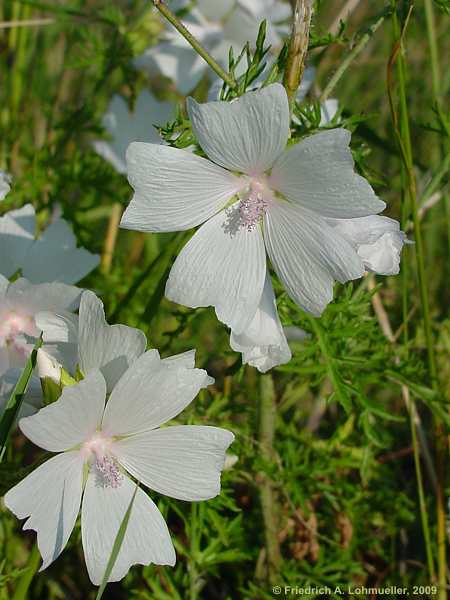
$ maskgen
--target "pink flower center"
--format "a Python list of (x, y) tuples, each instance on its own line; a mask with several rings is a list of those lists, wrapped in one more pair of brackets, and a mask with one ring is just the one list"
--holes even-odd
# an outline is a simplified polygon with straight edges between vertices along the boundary
[(238, 208), (239, 212), (239, 222), (240, 226), (244, 227), (249, 231), (253, 231), (263, 217), (268, 207), (269, 201), (271, 195), (270, 192), (262, 182), (256, 179), (252, 179), (244, 195), (241, 197)]
[(96, 485), (100, 487), (107, 487), (118, 488), (122, 484), (123, 476), (117, 462), (110, 452), (110, 448), (113, 440), (109, 437), (104, 435), (100, 432), (96, 432), (88, 441), (84, 443), (81, 450), (83, 455), (90, 465), (91, 472), (94, 472), (96, 476)]
[(12, 346), (16, 351), (25, 356), (28, 352), (28, 346), (24, 334), (32, 337), (36, 337), (40, 334), (35, 324), (34, 317), (15, 310), (7, 310), (0, 318), (0, 345)]

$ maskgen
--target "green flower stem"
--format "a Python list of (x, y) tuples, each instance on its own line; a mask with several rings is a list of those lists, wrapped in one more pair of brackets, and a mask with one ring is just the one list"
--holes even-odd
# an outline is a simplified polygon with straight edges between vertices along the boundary
[(162, 0), (153, 0), (153, 4), (157, 9), (177, 30), (188, 42), (194, 49), (229, 87), (233, 89), (237, 89), (237, 83), (217, 62), (175, 15)]
[[(278, 536), (278, 513), (274, 487), (270, 477), (263, 472), (260, 476), (260, 497), (264, 526), (268, 579), (270, 583), (277, 583), (281, 557)], [(264, 461), (271, 463), (274, 459), (273, 439), (275, 434), (276, 412), (275, 392), (273, 380), (270, 374), (260, 376), (259, 397), (259, 438), (261, 455)]]
[(18, 580), (12, 600), (27, 600), (31, 583), (35, 575), (39, 568), (41, 561), (41, 556), (38, 549), (37, 543), (35, 543), (32, 548), (31, 552), (29, 556), (25, 571)]
[[(424, 250), (418, 207), (416, 184), (413, 166), (412, 146), (410, 133), (406, 81), (406, 63), (404, 58), (403, 37), (404, 30), (400, 32), (396, 12), (393, 10), (392, 17), (395, 37), (397, 41), (391, 56), (388, 67), (388, 93), (393, 122), (404, 167), (407, 181), (407, 190), (409, 205), (413, 220), (417, 270), (428, 361), (428, 368), (431, 387), (440, 394), (431, 322), (428, 293), (428, 285), (425, 271)], [(436, 493), (438, 566), (439, 600), (446, 600), (447, 596), (446, 585), (447, 575), (446, 552), (446, 536), (444, 494), (445, 472), (445, 438), (441, 422), (436, 422), (436, 466), (438, 485)], [(392, 72), (395, 62), (397, 62), (398, 92), (399, 96), (401, 121), (399, 126), (392, 93)], [(407, 25), (411, 10), (406, 21)]]
[(303, 75), (308, 47), (310, 26), (312, 14), (312, 0), (296, 0), (294, 11), (294, 15), (284, 75), (283, 82), (288, 97), (291, 113), (295, 102), (295, 97)]
[(321, 103), (328, 99), (330, 95), (341, 78), (350, 65), (361, 52), (384, 21), (391, 13), (391, 9), (385, 9), (372, 25), (370, 25), (365, 33), (361, 37), (357, 43), (340, 64), (331, 78), (320, 96), (319, 100)]

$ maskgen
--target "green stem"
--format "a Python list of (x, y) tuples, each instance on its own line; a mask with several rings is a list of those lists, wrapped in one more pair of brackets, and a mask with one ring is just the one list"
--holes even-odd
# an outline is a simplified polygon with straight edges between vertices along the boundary
[[(394, 126), (407, 179), (407, 191), (414, 229), (416, 263), (427, 352), (429, 377), (431, 385), (436, 392), (440, 392), (437, 374), (437, 366), (435, 354), (428, 294), (428, 284), (425, 271), (424, 248), (418, 208), (416, 183), (413, 167), (413, 157), (409, 121), (406, 79), (406, 63), (404, 57), (403, 36), (405, 28), (400, 32), (396, 13), (394, 9), (393, 16), (394, 33), (397, 40), (389, 63), (388, 74), (388, 94)], [(446, 585), (447, 576), (446, 553), (446, 536), (444, 499), (445, 471), (445, 438), (442, 428), (442, 423), (436, 421), (436, 467), (438, 486), (436, 493), (438, 566), (439, 600), (446, 600), (447, 596)], [(392, 92), (392, 67), (397, 60), (398, 87), (400, 104), (401, 124), (399, 130)], [(410, 10), (407, 20), (411, 14)]]
[[(267, 570), (269, 583), (277, 583), (281, 559), (278, 535), (278, 514), (274, 487), (270, 478), (266, 473), (261, 474), (260, 497), (264, 526), (265, 542), (267, 557)], [(273, 442), (275, 434), (276, 411), (275, 394), (273, 379), (269, 373), (260, 377), (259, 414), (259, 439), (262, 459), (268, 463), (273, 462), (274, 458)]]
[(199, 548), (198, 539), (198, 510), (199, 506), (194, 501), (191, 505), (190, 534), (189, 536), (190, 540), (190, 547), (188, 567), (189, 577), (189, 600), (198, 600), (198, 581), (199, 575), (197, 569), (197, 557)]
[(235, 89), (237, 88), (237, 83), (217, 62), (175, 15), (162, 0), (153, 0), (153, 4), (158, 10), (177, 30), (188, 42), (194, 49), (207, 63), (223, 81), (225, 81), (230, 88)]
[(361, 52), (384, 21), (391, 13), (391, 9), (386, 9), (367, 30), (361, 37), (357, 43), (340, 64), (334, 74), (331, 78), (320, 96), (319, 101), (322, 103), (327, 99), (349, 66)]
[(291, 112), (295, 102), (295, 97), (303, 75), (308, 47), (310, 26), (312, 14), (312, 0), (296, 0), (293, 20), (284, 75), (283, 82), (288, 98)]
[(421, 518), (426, 551), (428, 570), (430, 575), (431, 581), (435, 581), (436, 577), (434, 563), (429, 526), (429, 520), (423, 486), (423, 479), (420, 458), (419, 446), (417, 438), (417, 433), (416, 429), (417, 423), (417, 410), (414, 403), (410, 399), (408, 394), (405, 399), (410, 418), (410, 427), (413, 447), (415, 468)]
[(430, 50), (430, 57), (432, 78), (433, 92), (436, 101), (439, 103), (440, 95), (440, 74), (439, 57), (437, 43), (433, 5), (432, 0), (424, 0), (425, 13), (427, 30), (428, 41)]

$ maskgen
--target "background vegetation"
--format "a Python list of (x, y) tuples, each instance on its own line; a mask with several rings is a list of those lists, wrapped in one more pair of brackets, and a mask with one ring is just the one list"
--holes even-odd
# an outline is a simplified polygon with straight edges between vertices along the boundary
[[(132, 104), (139, 91), (148, 86), (159, 98), (177, 100), (183, 111), (183, 99), (161, 78), (150, 79), (133, 68), (131, 60), (156, 41), (163, 24), (146, 0), (4, 0), (0, 8), (0, 167), (14, 175), (13, 189), (0, 206), (1, 214), (31, 201), (38, 211), (40, 225), (45, 227), (56, 204), (72, 224), (80, 244), (102, 255), (102, 267), (81, 283), (102, 296), (109, 320), (140, 327), (163, 356), (197, 347), (198, 363), (217, 379), (178, 420), (230, 427), (238, 436), (231, 449), (239, 461), (224, 473), (222, 496), (205, 503), (191, 504), (152, 495), (167, 518), (179, 556), (176, 568), (134, 567), (122, 583), (109, 585), (106, 599), (221, 600), (273, 598), (272, 585), (404, 586), (425, 585), (447, 578), (445, 552), (450, 530), (447, 454), (448, 406), (450, 387), (449, 251), (450, 245), (449, 161), (450, 18), (448, 1), (418, 0), (414, 7), (406, 0), (359, 2), (324, 0), (317, 3), (308, 62), (318, 69), (313, 89), (301, 109), (301, 134), (318, 128), (317, 103), (324, 94), (339, 98), (342, 123), (356, 132), (352, 143), (358, 166), (389, 206), (387, 214), (399, 220), (415, 244), (404, 248), (400, 276), (368, 278), (335, 289), (336, 298), (319, 321), (309, 318), (291, 302), (281, 288), (276, 289), (282, 323), (303, 328), (308, 337), (291, 343), (293, 361), (263, 377), (251, 367), (242, 367), (239, 356), (230, 350), (227, 329), (216, 320), (212, 309), (188, 310), (163, 299), (165, 280), (185, 234), (141, 234), (117, 229), (117, 221), (131, 194), (128, 182), (91, 149), (92, 140), (104, 135), (100, 120), (113, 93), (119, 93)], [(20, 532), (20, 523), (5, 509), (0, 507), (0, 599), (87, 599), (96, 597), (84, 566), (78, 527), (61, 557), (45, 572), (35, 574), (39, 564), (32, 532)], [(18, 433), (9, 451), (8, 462), (21, 466), (35, 462), (40, 453)], [(193, 94), (200, 100), (206, 99), (207, 83), (203, 80)], [(40, 20), (30, 26), (10, 26), (9, 21)], [(352, 10), (341, 25), (338, 18), (345, 4)], [(2, 476), (0, 494), (9, 482)]]

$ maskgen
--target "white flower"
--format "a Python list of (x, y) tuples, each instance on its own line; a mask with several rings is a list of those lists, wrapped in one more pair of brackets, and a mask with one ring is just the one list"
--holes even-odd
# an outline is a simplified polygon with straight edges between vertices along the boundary
[(0, 171), (0, 201), (2, 201), (9, 192), (11, 188), (10, 186), (11, 182), (11, 176), (3, 171)]
[(58, 218), (51, 223), (38, 239), (35, 239), (36, 223), (35, 210), (31, 204), (27, 204), (20, 209), (10, 211), (0, 218), (0, 273), (7, 277), (11, 277), (20, 269), (23, 276), (33, 283), (40, 283), (57, 281), (70, 284), (78, 282), (98, 265), (99, 257), (90, 253), (85, 248), (76, 248), (76, 238), (67, 222)]
[(112, 137), (112, 141), (98, 140), (93, 143), (95, 150), (120, 173), (126, 173), (125, 153), (128, 146), (132, 141), (142, 141), (156, 143), (160, 140), (159, 135), (154, 125), (163, 125), (170, 119), (173, 112), (173, 105), (168, 102), (159, 102), (148, 90), (143, 90), (137, 98), (134, 111), (130, 112), (128, 105), (122, 97), (116, 95), (112, 98), (107, 111), (103, 118), (103, 124), (105, 128)]
[(75, 317), (69, 312), (77, 308), (81, 292), (79, 288), (60, 283), (47, 283), (34, 285), (22, 278), (11, 284), (0, 274), (0, 376), (5, 373), (11, 368), (22, 368), (25, 363), (42, 331), (46, 349), (61, 362), (69, 360), (65, 353), (71, 354), (72, 347), (63, 336), (47, 335), (47, 329), (44, 322), (39, 320), (42, 313), (49, 315), (57, 313), (63, 315), (68, 321)]
[[(227, 67), (229, 47), (233, 47), (236, 58), (248, 40), (251, 45), (255, 44), (260, 23), (266, 18), (268, 24), (266, 42), (274, 48), (279, 47), (282, 42), (281, 35), (287, 32), (285, 27), (278, 24), (290, 16), (291, 12), (290, 4), (273, 0), (199, 0), (183, 22), (191, 32), (220, 63)], [(207, 64), (178, 32), (170, 28), (165, 34), (165, 40), (157, 46), (147, 49), (145, 53), (134, 60), (135, 66), (151, 73), (156, 70), (176, 83), (178, 90), (183, 94), (190, 92), (198, 83), (208, 68)], [(188, 6), (190, 2), (184, 1), (179, 8)]]
[(367, 181), (354, 172), (354, 164), (349, 147), (350, 133), (342, 128), (321, 132), (286, 148), (289, 132), (289, 110), (285, 89), (279, 84), (273, 84), (259, 91), (248, 93), (231, 103), (213, 102), (201, 105), (188, 98), (188, 110), (195, 136), (209, 160), (178, 149), (142, 143), (131, 143), (127, 153), (128, 175), (135, 194), (122, 219), (122, 227), (155, 232), (185, 230), (205, 222), (185, 246), (176, 260), (166, 285), (166, 296), (173, 301), (192, 307), (214, 306), (219, 319), (230, 327), (236, 336), (244, 332), (254, 318), (260, 302), (266, 275), (266, 248), (272, 264), (291, 298), (303, 309), (318, 316), (332, 299), (334, 280), (342, 282), (363, 276), (365, 266), (350, 242), (326, 222), (326, 217), (350, 219), (373, 214), (385, 209), (385, 203), (378, 199)]
[[(161, 360), (156, 350), (144, 353), (121, 378), (105, 405), (107, 390), (103, 375), (95, 369), (79, 384), (65, 388), (60, 399), (32, 416), (20, 420), (19, 425), (23, 433), (35, 444), (48, 451), (58, 453), (9, 491), (4, 498), (5, 505), (19, 518), (28, 518), (23, 528), (36, 530), (39, 550), (43, 559), (41, 570), (53, 562), (63, 550), (73, 529), (81, 505), (81, 534), (86, 564), (91, 581), (97, 586), (102, 580), (117, 532), (136, 488), (133, 478), (159, 493), (183, 500), (198, 501), (215, 497), (220, 491), (220, 473), (224, 463), (226, 450), (234, 438), (231, 432), (219, 428), (203, 426), (175, 426), (158, 428), (164, 423), (178, 415), (211, 380), (205, 371), (193, 368), (183, 356)], [(119, 581), (134, 563), (174, 565), (176, 557), (167, 526), (157, 507), (142, 489), (138, 487), (123, 543), (108, 581)]]
[(399, 273), (400, 258), (403, 245), (409, 243), (404, 232), (400, 230), (400, 226), (398, 222), (390, 218), (382, 216), (369, 216), (351, 220), (328, 219), (328, 223), (334, 228), (354, 246), (366, 269), (382, 275), (395, 275)]
[(263, 374), (275, 366), (289, 362), (292, 356), (277, 311), (276, 302), (269, 273), (266, 273), (265, 283), (258, 308), (254, 317), (246, 329), (241, 334), (235, 334), (232, 330), (230, 338), (230, 346), (234, 350), (242, 353), (242, 362), (255, 367)]

